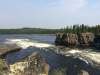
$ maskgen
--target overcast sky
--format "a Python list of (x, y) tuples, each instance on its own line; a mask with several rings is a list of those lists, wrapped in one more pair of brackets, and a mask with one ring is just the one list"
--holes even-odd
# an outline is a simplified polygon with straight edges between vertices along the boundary
[(82, 24), (82, 23), (91, 25), (98, 24), (100, 23), (100, 0), (0, 0), (0, 28), (14, 28), (31, 27), (38, 27), (47, 28), (58, 28), (63, 27), (67, 25), (78, 24)]

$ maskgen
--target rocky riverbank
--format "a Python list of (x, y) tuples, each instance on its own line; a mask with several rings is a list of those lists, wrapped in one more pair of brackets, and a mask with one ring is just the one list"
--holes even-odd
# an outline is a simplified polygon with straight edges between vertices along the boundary
[(8, 75), (9, 71), (9, 66), (6, 61), (5, 58), (7, 54), (19, 51), (20, 49), (21, 51), (21, 47), (18, 46), (14, 44), (8, 44), (0, 43), (0, 75)]
[(78, 47), (83, 48), (87, 48), (91, 47), (94, 48), (92, 47), (96, 48), (100, 48), (100, 35), (98, 35), (100, 34), (96, 35), (95, 34), (89, 32), (77, 34), (69, 33), (57, 33), (56, 36), (55, 43), (58, 47), (58, 45), (69, 47), (73, 47), (80, 48)]
[[(67, 51), (63, 53), (61, 52), (57, 53), (56, 49), (58, 48), (41, 48), (43, 49), (35, 47), (34, 47), (30, 47), (28, 48), (16, 53), (12, 53), (7, 55), (6, 58), (8, 65), (8, 70), (6, 75), (100, 75), (100, 60), (99, 62), (100, 57), (100, 53), (86, 52), (79, 50), (65, 50)], [(15, 55), (12, 57), (10, 56)], [(55, 51), (53, 50), (55, 49)]]
[(20, 47), (15, 44), (7, 44), (1, 43), (0, 46), (0, 57), (4, 57), (6, 54), (17, 51), (21, 50), (21, 47)]
[(34, 42), (35, 41), (30, 41), (18, 39), (14, 41), (14, 38), (13, 40), (13, 44), (15, 41), (15, 45), (16, 44), (22, 48), (21, 50), (14, 52), (7, 52), (5, 56), (0, 62), (1, 62), (0, 67), (1, 65), (0, 73), (1, 71), (1, 75), (100, 75), (100, 54), (99, 52), (95, 52), (91, 50), (81, 50), (77, 48), (71, 48), (57, 47), (53, 45), (49, 44)]

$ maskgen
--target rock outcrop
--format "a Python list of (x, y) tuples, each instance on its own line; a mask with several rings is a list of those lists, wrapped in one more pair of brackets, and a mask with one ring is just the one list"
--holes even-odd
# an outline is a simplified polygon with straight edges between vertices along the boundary
[(94, 38), (94, 34), (92, 33), (86, 32), (88, 33), (83, 33), (79, 34), (78, 40), (79, 39), (80, 46), (86, 47), (90, 47), (93, 46)]
[(64, 33), (59, 33), (55, 36), (57, 37), (55, 41), (56, 46), (57, 45), (61, 45), (70, 46), (70, 47), (78, 45), (78, 36), (75, 34), (70, 33), (64, 34), (66, 33), (62, 34)]
[(0, 75), (8, 75), (9, 71), (8, 65), (7, 64), (5, 60), (0, 58)]
[(94, 38), (94, 43), (95, 47), (100, 49), (100, 34), (99, 35), (95, 35), (97, 36)]
[[(65, 57), (55, 53), (56, 52), (50, 51), (46, 51), (46, 50), (34, 47), (30, 47), (27, 49), (25, 49), (14, 54), (12, 53), (7, 55), (7, 59), (5, 60), (8, 60), (9, 68), (10, 66), (10, 71), (8, 75), (50, 75), (54, 75), (55, 72), (55, 75), (60, 75), (62, 73), (62, 75), (64, 75), (63, 73), (65, 70), (64, 71), (60, 70), (59, 72), (60, 74), (56, 73), (57, 70), (62, 67), (63, 68), (62, 66), (66, 64), (62, 62), (64, 61), (62, 61)], [(12, 57), (11, 57), (12, 55), (16, 55)], [(12, 60), (15, 59), (17, 60)], [(52, 71), (52, 74), (51, 73)]]
[(49, 70), (49, 66), (45, 60), (36, 52), (33, 53), (29, 56), (25, 58), (20, 61), (15, 63), (15, 64), (10, 65), (10, 71), (9, 75), (48, 75)]
[[(65, 37), (63, 41), (65, 42), (66, 46), (70, 46), (71, 47), (79, 45), (78, 44), (78, 36), (75, 34), (69, 33), (71, 34), (65, 34), (66, 37)], [(62, 37), (62, 39), (63, 39), (63, 38)]]
[(62, 40), (63, 33), (57, 33), (56, 36), (55, 44), (58, 45), (64, 45), (63, 38)]
[(70, 47), (81, 47), (85, 48), (92, 47), (96, 47), (100, 48), (100, 35), (96, 35), (96, 37), (93, 33), (87, 32), (85, 33), (76, 34), (68, 33), (57, 33), (55, 41), (55, 45), (58, 45), (56, 46), (60, 45)]
[(21, 48), (14, 44), (0, 44), (0, 57), (2, 57), (2, 58), (7, 54), (13, 52), (15, 52), (21, 50)]
[[(62, 53), (56, 53), (56, 51), (54, 53), (54, 49), (57, 50), (55, 49), (57, 48), (48, 48), (42, 49), (34, 47), (30, 47), (27, 49), (25, 49), (17, 53), (14, 53), (16, 54), (12, 59), (9, 55), (8, 57), (10, 57), (9, 62), (8, 60), (9, 66), (9, 74), (7, 75), (100, 75), (100, 68), (95, 65), (94, 63), (97, 63), (95, 62), (92, 64), (91, 62), (94, 61), (94, 58), (93, 59), (93, 60), (88, 58), (91, 58), (91, 53), (88, 53), (90, 54), (80, 51), (76, 51), (76, 53), (73, 52), (75, 51), (69, 51)], [(15, 58), (15, 59), (17, 60), (13, 61), (11, 60)], [(14, 54), (10, 54), (11, 56), (14, 55)], [(92, 55), (94, 56), (92, 57), (96, 57), (97, 56)], [(51, 49), (52, 49), (53, 49), (52, 51)], [(90, 62), (88, 62), (89, 60)], [(98, 61), (99, 63), (99, 60)]]

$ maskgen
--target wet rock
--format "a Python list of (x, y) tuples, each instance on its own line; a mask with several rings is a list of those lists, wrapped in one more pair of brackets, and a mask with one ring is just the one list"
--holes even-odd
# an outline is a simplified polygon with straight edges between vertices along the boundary
[(64, 43), (62, 41), (64, 40), (62, 39), (63, 33), (58, 33), (56, 34), (55, 45), (64, 45)]
[(0, 58), (0, 75), (8, 75), (9, 71), (8, 65), (7, 65), (5, 60)]
[(96, 35), (94, 39), (94, 44), (96, 48), (100, 49), (100, 34), (98, 35)]
[(80, 70), (80, 71), (78, 75), (90, 75), (88, 72), (84, 70)]
[[(9, 56), (11, 59), (9, 59), (9, 63), (10, 61), (10, 60), (13, 62), (8, 64), (10, 65), (10, 71), (8, 75), (76, 75), (80, 74), (80, 75), (84, 74), (83, 75), (87, 74), (92, 75), (100, 75), (100, 71), (99, 67), (96, 67), (96, 62), (92, 63), (90, 62), (93, 62), (94, 59), (96, 60), (98, 61), (97, 64), (100, 61), (97, 59), (95, 59), (96, 57), (95, 55), (91, 56), (91, 53), (89, 53), (82, 51), (73, 51), (63, 52), (66, 54), (57, 53), (53, 51), (57, 49), (55, 48), (54, 47), (52, 51), (51, 49), (53, 48), (44, 48), (42, 49), (34, 47), (28, 47), (30, 48), (19, 51), (19, 53), (15, 53), (16, 55), (17, 56), (12, 56), (16, 58), (11, 58), (11, 56)], [(16, 59), (17, 57), (17, 60), (13, 61), (11, 60), (14, 59)], [(91, 57), (94, 57), (93, 60), (92, 59)]]
[(55, 43), (57, 46), (60, 45), (70, 47), (82, 47), (86, 48), (89, 47), (93, 47), (94, 39), (95, 37), (93, 33), (87, 32), (85, 33), (76, 34), (70, 33), (58, 33), (56, 36)]
[[(9, 53), (7, 53), (6, 58), (7, 63), (10, 66), (6, 67), (5, 67), (6, 64), (2, 63), (3, 64), (4, 64), (4, 68), (3, 66), (1, 69), (1, 71), (2, 71), (0, 75), (100, 75), (100, 53), (94, 52), (90, 51), (92, 52), (90, 52), (79, 50), (75, 50), (75, 47), (74, 50), (69, 49), (64, 51), (60, 49), (60, 51), (58, 52), (56, 52), (57, 48), (56, 49), (53, 45), (53, 47), (43, 48), (34, 47), (30, 47), (26, 49), (21, 50), (17, 52)], [(60, 37), (62, 38), (66, 38), (66, 35), (62, 36)], [(8, 61), (7, 59), (8, 57)]]
[(49, 66), (45, 60), (36, 52), (32, 53), (31, 55), (20, 61), (15, 63), (15, 64), (10, 65), (10, 71), (9, 75), (48, 75), (49, 70)]
[(70, 33), (62, 35), (66, 37), (61, 39), (65, 39), (62, 41), (64, 41), (66, 46), (73, 47), (78, 45), (78, 36), (75, 34)]
[[(10, 57), (8, 54), (8, 58), (9, 56), (11, 59), (10, 58), (8, 62), (10, 66), (10, 71), (9, 75), (51, 75), (50, 71), (52, 71), (52, 74), (55, 74), (54, 71), (55, 73), (55, 70), (63, 66), (64, 65), (64, 61), (61, 61), (66, 58), (63, 56), (61, 56), (52, 51), (47, 51), (47, 48), (46, 51), (43, 49), (38, 48), (34, 47), (28, 47), (30, 48), (26, 49), (20, 51), (16, 53), (15, 54), (18, 54), (14, 56), (14, 54), (12, 53), (11, 52)], [(61, 73), (63, 75), (63, 70), (61, 71), (58, 72)], [(16, 57), (14, 58), (12, 58), (11, 57), (13, 54), (13, 57)], [(11, 61), (14, 59), (16, 59), (15, 61)], [(57, 75), (58, 73), (56, 74)]]
[(87, 33), (83, 33), (79, 34), (79, 39), (78, 37), (80, 45), (80, 46), (85, 47), (89, 47), (93, 46), (94, 38), (94, 34), (93, 33), (85, 32)]
[(21, 50), (21, 48), (14, 44), (0, 44), (0, 57), (3, 57), (1, 58), (5, 57), (5, 55), (11, 52), (13, 52)]
[(56, 37), (55, 44), (57, 45), (70, 46), (71, 47), (79, 45), (78, 44), (78, 36), (76, 34), (68, 33), (58, 33)]

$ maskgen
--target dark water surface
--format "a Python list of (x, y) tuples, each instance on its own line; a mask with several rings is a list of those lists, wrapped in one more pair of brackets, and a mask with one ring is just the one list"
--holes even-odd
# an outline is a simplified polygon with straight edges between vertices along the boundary
[(53, 44), (56, 37), (54, 36), (56, 35), (53, 35), (49, 34), (51, 35), (47, 34), (8, 34), (4, 35), (0, 35), (0, 42), (3, 42), (7, 39), (24, 39), (37, 40), (42, 42), (46, 42), (52, 44)]

